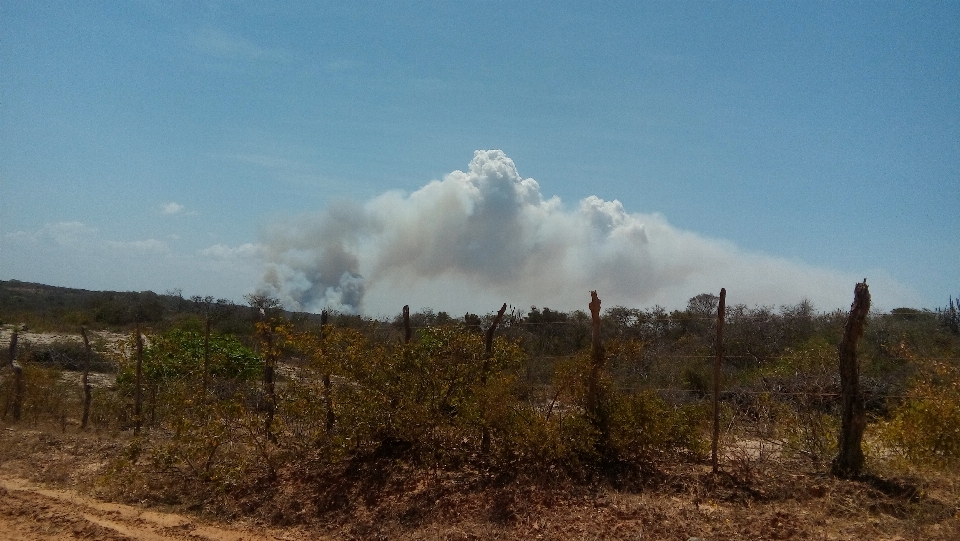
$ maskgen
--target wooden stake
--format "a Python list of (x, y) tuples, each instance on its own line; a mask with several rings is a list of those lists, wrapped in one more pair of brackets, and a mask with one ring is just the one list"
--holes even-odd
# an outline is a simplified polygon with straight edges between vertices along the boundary
[(266, 415), (264, 423), (265, 433), (269, 441), (277, 443), (276, 437), (272, 430), (272, 424), (275, 415), (276, 403), (274, 374), (276, 361), (274, 351), (273, 336), (273, 332), (268, 321), (264, 320), (262, 327), (265, 350), (264, 385), (266, 408)]
[(135, 420), (134, 435), (139, 436), (141, 431), (142, 421), (142, 370), (143, 342), (141, 334), (141, 329), (138, 321), (136, 328), (136, 369), (135, 392), (134, 416)]
[[(322, 379), (324, 390), (323, 396), (326, 409), (326, 417), (325, 428), (328, 433), (333, 428), (336, 418), (335, 412), (333, 411), (332, 394), (332, 389), (330, 367), (326, 366)], [(328, 319), (328, 313), (324, 309), (321, 314), (320, 327), (321, 356), (325, 358), (324, 332)]]
[(17, 361), (18, 334), (18, 330), (15, 328), (11, 337), (9, 352), (9, 363), (13, 371), (14, 377), (13, 418), (16, 423), (20, 420), (22, 411), (22, 404), (24, 399), (25, 389), (25, 382), (22, 368)]
[(600, 320), (600, 313), (601, 303), (596, 291), (591, 291), (591, 300), (589, 307), (592, 317), (591, 367), (588, 380), (587, 399), (586, 407), (600, 433), (601, 441), (606, 441), (607, 431), (606, 415), (603, 411), (600, 394), (600, 376), (605, 362), (603, 349), (601, 341)]
[(712, 450), (712, 470), (714, 474), (718, 473), (718, 462), (719, 422), (719, 408), (718, 403), (720, 374), (723, 355), (723, 332), (725, 313), (725, 302), (726, 292), (725, 288), (721, 288), (718, 307), (717, 324), (716, 344), (715, 345), (716, 355), (713, 374), (713, 427)]
[(88, 424), (90, 408), (92, 400), (92, 389), (88, 379), (89, 372), (89, 368), (92, 355), (92, 351), (85, 328), (81, 326), (81, 334), (84, 342), (85, 350), (84, 370), (82, 377), (82, 384), (84, 391), (84, 397), (83, 410), (80, 430), (85, 430)]
[(202, 373), (201, 405), (205, 404), (208, 387), (209, 369), (210, 345), (211, 320), (209, 312), (210, 308), (207, 305), (207, 312), (205, 320), (204, 354)]
[[(485, 339), (485, 351), (481, 374), (481, 387), (486, 387), (490, 366), (490, 361), (492, 357), (492, 350), (494, 334), (504, 315), (507, 307), (506, 303), (504, 303), (486, 332)], [(484, 419), (481, 442), (481, 454), (488, 454), (490, 446), (490, 437), (489, 428)]]
[(841, 430), (838, 443), (839, 451), (832, 464), (832, 475), (842, 478), (854, 478), (859, 476), (864, 464), (864, 455), (862, 449), (862, 439), (866, 421), (864, 398), (859, 387), (859, 367), (857, 359), (857, 343), (863, 332), (870, 305), (870, 296), (866, 280), (862, 283), (858, 283), (855, 288), (854, 298), (841, 341), (838, 347), (842, 408)]

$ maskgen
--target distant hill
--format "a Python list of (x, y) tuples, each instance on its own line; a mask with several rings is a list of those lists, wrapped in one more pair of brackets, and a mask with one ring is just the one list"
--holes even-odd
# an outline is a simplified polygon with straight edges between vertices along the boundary
[(138, 321), (145, 324), (154, 325), (195, 314), (200, 315), (211, 307), (216, 307), (221, 319), (231, 319), (250, 314), (251, 308), (223, 300), (215, 301), (212, 297), (187, 299), (178, 294), (158, 294), (152, 291), (132, 292), (94, 291), (12, 280), (0, 281), (0, 323), (19, 323), (52, 330), (73, 330), (82, 325), (97, 328), (121, 328), (133, 325)]

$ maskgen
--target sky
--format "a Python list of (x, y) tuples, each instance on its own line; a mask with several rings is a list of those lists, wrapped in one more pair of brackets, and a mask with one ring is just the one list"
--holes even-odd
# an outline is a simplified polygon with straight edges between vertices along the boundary
[(233, 299), (256, 292), (277, 296), (287, 308), (395, 315), (403, 305), (458, 313), (495, 311), (502, 304), (585, 310), (592, 289), (607, 306), (683, 308), (694, 295), (726, 288), (728, 304), (783, 306), (809, 299), (819, 311), (850, 307), (855, 283), (867, 278), (877, 309), (943, 307), (960, 289), (960, 2), (374, 2), (132, 1), (0, 2), (0, 278), (96, 290), (173, 292)]

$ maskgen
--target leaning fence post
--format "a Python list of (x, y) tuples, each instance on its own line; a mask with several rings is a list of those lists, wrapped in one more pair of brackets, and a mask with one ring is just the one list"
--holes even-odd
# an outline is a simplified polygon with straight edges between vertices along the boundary
[[(481, 385), (485, 390), (487, 382), (490, 365), (490, 361), (492, 357), (492, 350), (494, 334), (503, 317), (507, 307), (506, 303), (504, 303), (486, 332), (485, 337), (485, 348), (484, 359), (480, 377)], [(485, 454), (489, 453), (490, 443), (490, 437), (489, 428), (484, 417), (481, 441), (481, 453)], [(483, 415), (486, 416), (486, 404), (484, 404), (484, 410)]]
[(718, 307), (716, 343), (715, 347), (716, 351), (716, 355), (713, 373), (713, 426), (712, 449), (712, 470), (714, 474), (718, 473), (718, 462), (719, 422), (719, 406), (718, 401), (720, 372), (723, 354), (723, 331), (725, 312), (725, 302), (726, 292), (725, 288), (721, 288)]
[(862, 439), (866, 421), (864, 398), (859, 388), (859, 366), (857, 360), (857, 343), (863, 332), (870, 305), (870, 296), (866, 280), (855, 287), (854, 298), (841, 341), (838, 347), (842, 408), (841, 430), (838, 443), (839, 451), (832, 464), (832, 474), (837, 477), (852, 478), (859, 476), (865, 460), (862, 448)]
[(89, 381), (89, 368), (92, 355), (92, 351), (85, 328), (81, 326), (81, 334), (84, 342), (85, 350), (84, 370), (82, 377), (82, 384), (84, 391), (84, 397), (82, 418), (80, 427), (82, 431), (87, 428), (92, 397), (92, 390)]

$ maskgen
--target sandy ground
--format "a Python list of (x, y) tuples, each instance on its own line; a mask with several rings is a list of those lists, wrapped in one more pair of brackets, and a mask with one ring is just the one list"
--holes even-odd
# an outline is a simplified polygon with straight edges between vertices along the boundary
[(290, 530), (271, 530), (249, 525), (226, 526), (208, 524), (184, 515), (147, 510), (127, 505), (101, 502), (69, 490), (44, 488), (25, 480), (0, 473), (0, 539), (8, 541), (38, 541), (74, 539), (116, 541), (123, 540), (160, 541), (177, 540), (241, 541), (264, 540), (321, 540), (325, 538), (312, 535), (307, 532)]

